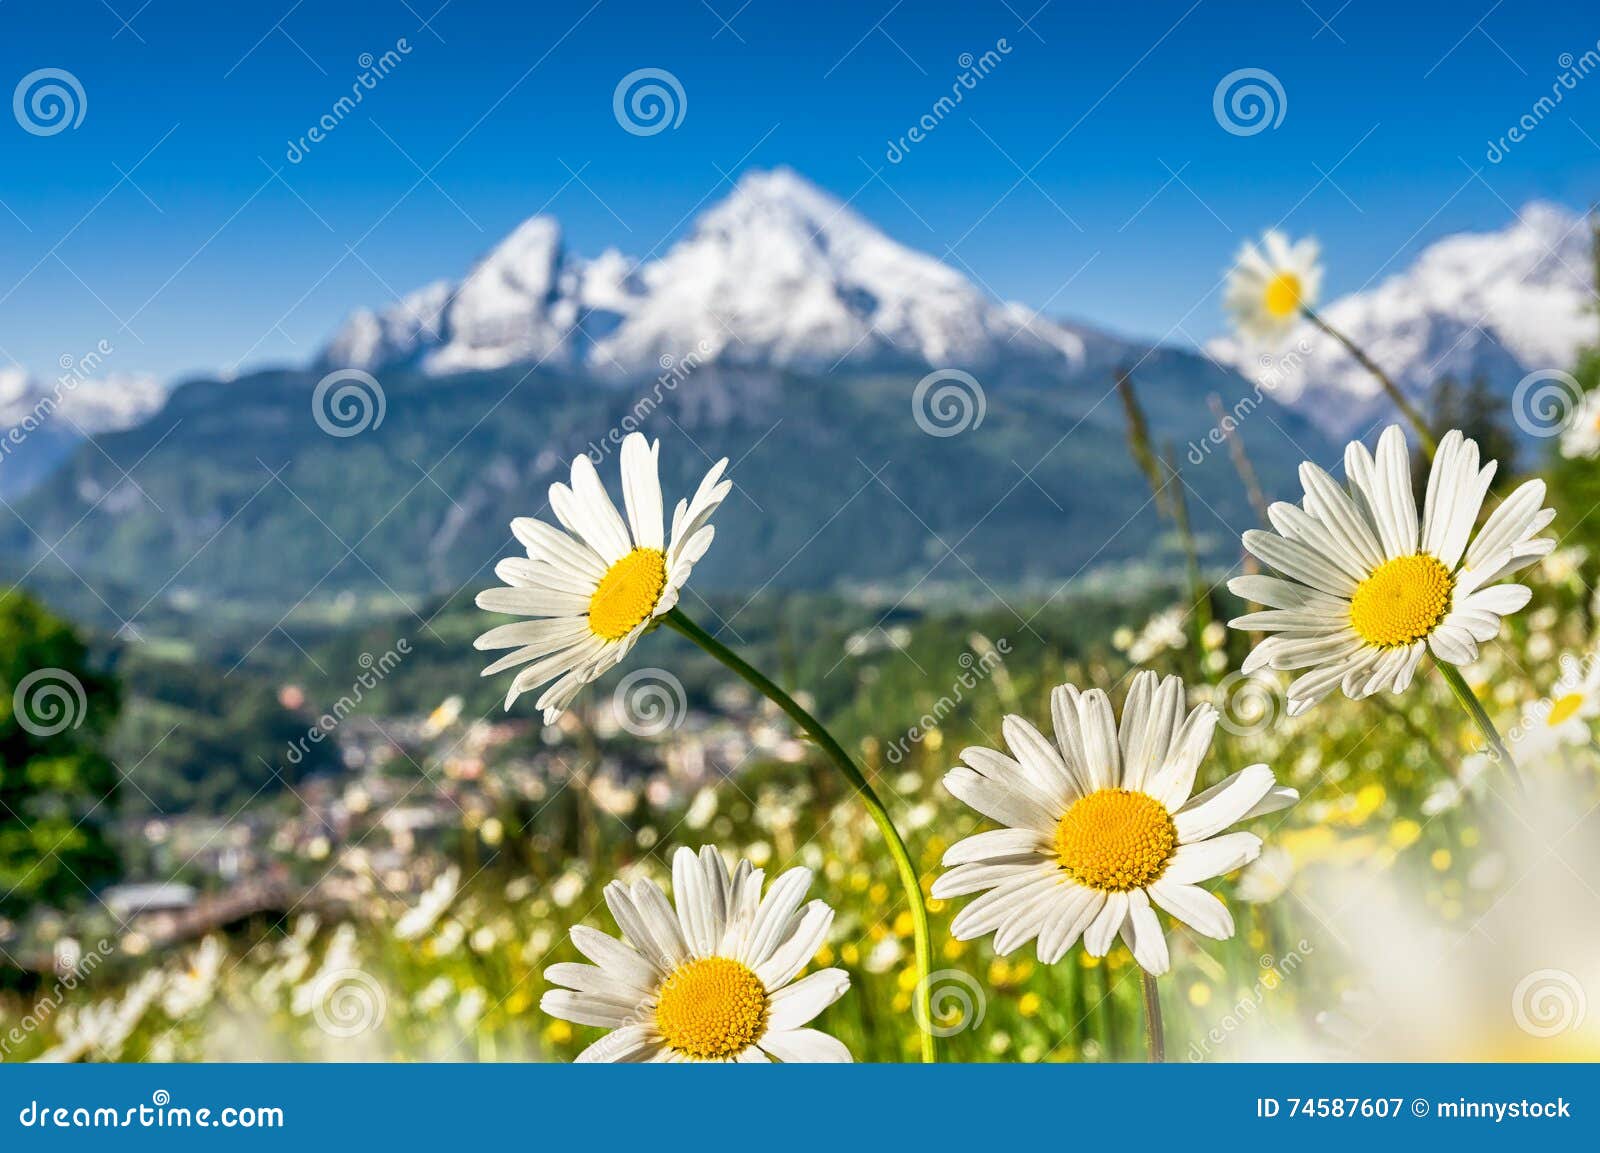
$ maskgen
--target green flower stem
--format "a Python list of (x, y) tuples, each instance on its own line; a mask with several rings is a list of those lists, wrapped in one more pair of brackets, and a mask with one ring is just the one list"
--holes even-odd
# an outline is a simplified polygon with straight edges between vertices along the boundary
[(1496, 760), (1504, 765), (1509, 775), (1519, 791), (1526, 792), (1526, 787), (1518, 769), (1508, 749), (1480, 701), (1455, 666), (1435, 658), (1435, 663), (1457, 699), (1476, 724), (1491, 747)]
[(1412, 426), (1430, 462), (1435, 456), (1437, 444), (1420, 410), (1404, 396), (1394, 382), (1371, 358), (1368, 354), (1343, 333), (1328, 323), (1319, 313), (1308, 307), (1302, 307), (1302, 314), (1314, 325), (1337, 342), (1364, 368), (1379, 382), (1388, 396)]
[(1144, 1003), (1148, 1057), (1149, 1063), (1165, 1063), (1165, 1039), (1157, 979), (1141, 967), (1140, 971)]
[(914, 1014), (919, 1026), (922, 1061), (931, 1063), (937, 1060), (931, 1005), (931, 941), (927, 912), (915, 865), (884, 804), (858, 766), (832, 735), (787, 693), (676, 608), (662, 618), (667, 625), (690, 640), (734, 672), (772, 701), (820, 746), (857, 791), (879, 829), (897, 869), (912, 915), (918, 983), (915, 992)]

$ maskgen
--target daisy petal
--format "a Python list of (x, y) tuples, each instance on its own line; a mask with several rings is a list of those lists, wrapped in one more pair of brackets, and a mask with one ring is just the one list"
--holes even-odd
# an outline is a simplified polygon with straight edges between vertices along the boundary
[(608, 1033), (584, 1049), (575, 1059), (575, 1063), (631, 1063), (648, 1061), (660, 1051), (661, 1043), (651, 1030), (641, 1025), (624, 1025)]
[(1127, 892), (1112, 892), (1107, 894), (1104, 906), (1084, 932), (1083, 937), (1085, 949), (1091, 956), (1103, 957), (1114, 942), (1129, 912), (1130, 900)]
[(1246, 832), (1235, 832), (1180, 846), (1168, 863), (1159, 883), (1189, 884), (1212, 879), (1240, 868), (1260, 856), (1262, 841), (1257, 835)]
[(1216, 896), (1198, 886), (1176, 883), (1164, 877), (1150, 886), (1150, 897), (1162, 908), (1174, 917), (1203, 935), (1220, 940), (1230, 939), (1235, 931), (1233, 919), (1227, 908)]
[(627, 1000), (606, 998), (596, 994), (580, 993), (564, 989), (550, 989), (545, 992), (540, 1003), (541, 1010), (548, 1015), (577, 1024), (606, 1028), (618, 1028), (626, 1023), (635, 1006)]
[(651, 443), (641, 434), (634, 431), (625, 438), (621, 452), (621, 467), (625, 504), (634, 543), (637, 547), (664, 550), (663, 504), (658, 472), (659, 442)]
[(1067, 952), (1099, 914), (1105, 902), (1105, 894), (1101, 891), (1073, 885), (1067, 896), (1061, 899), (1042, 927), (1038, 937), (1037, 955), (1041, 964), (1054, 965)]
[(1040, 851), (1040, 837), (1030, 829), (1007, 828), (979, 833), (963, 839), (950, 847), (942, 857), (942, 864), (947, 868), (963, 864), (1026, 858)]
[(813, 1029), (798, 1029), (787, 1031), (769, 1031), (760, 1041), (761, 1047), (778, 1060), (785, 1063), (849, 1063), (853, 1059), (844, 1044), (832, 1036)]
[(850, 985), (848, 974), (841, 968), (829, 968), (816, 971), (797, 981), (773, 992), (769, 999), (768, 1028), (780, 1031), (792, 1030), (808, 1023), (821, 1012), (844, 996)]
[(1136, 888), (1127, 894), (1129, 907), (1128, 915), (1121, 928), (1121, 935), (1139, 965), (1152, 976), (1159, 976), (1167, 972), (1170, 965), (1169, 951), (1158, 920), (1144, 891)]
[(1212, 788), (1192, 798), (1173, 818), (1181, 844), (1186, 844), (1206, 839), (1242, 819), (1272, 788), (1274, 779), (1271, 769), (1263, 764), (1256, 764), (1240, 770)]
[(754, 966), (754, 971), (768, 988), (776, 988), (790, 981), (814, 958), (825, 942), (834, 914), (833, 910), (822, 900), (813, 900), (805, 906), (791, 932), (765, 960)]

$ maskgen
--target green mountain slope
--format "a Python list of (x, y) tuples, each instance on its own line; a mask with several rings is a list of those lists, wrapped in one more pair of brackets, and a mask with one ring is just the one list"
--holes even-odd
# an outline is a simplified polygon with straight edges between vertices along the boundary
[[(1126, 453), (1122, 406), (1111, 389), (1111, 364), (1137, 360), (1140, 395), (1159, 439), (1173, 442), (1191, 494), (1191, 518), (1216, 559), (1230, 560), (1253, 518), (1224, 448), (1185, 460), (1216, 424), (1205, 397), (1219, 391), (1230, 405), (1249, 390), (1242, 380), (1185, 351), (1100, 348), (1091, 365), (1070, 374), (1026, 362), (983, 374), (983, 420), (955, 436), (930, 436), (913, 416), (919, 372), (820, 378), (706, 367), (673, 386), (613, 387), (518, 370), (443, 378), (385, 377), (382, 423), (346, 438), (327, 434), (314, 417), (315, 372), (275, 372), (181, 386), (163, 411), (144, 425), (84, 446), (0, 522), (5, 565), (62, 603), (111, 624), (147, 628), (168, 613), (270, 622), (283, 615), (405, 611), (434, 596), (493, 584), (492, 563), (515, 547), (507, 527), (511, 517), (544, 512), (546, 490), (579, 451), (610, 455), (600, 469), (614, 484), (616, 463), (608, 432), (638, 425), (663, 440), (662, 469), (670, 500), (689, 491), (712, 459), (729, 456), (737, 489), (718, 516), (718, 542), (695, 577), (702, 589), (831, 588), (891, 583), (898, 591), (963, 586), (979, 592), (1052, 584), (1116, 563), (1145, 558), (1168, 566), (1145, 484)], [(1268, 400), (1243, 420), (1240, 430), (1268, 492), (1286, 491), (1302, 455), (1328, 462), (1336, 453), (1304, 420)]]

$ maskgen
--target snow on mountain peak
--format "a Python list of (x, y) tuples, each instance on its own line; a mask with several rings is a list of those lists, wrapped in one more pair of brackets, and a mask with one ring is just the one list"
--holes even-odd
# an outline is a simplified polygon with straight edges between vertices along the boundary
[(733, 363), (819, 369), (907, 363), (939, 367), (982, 364), (1009, 352), (1081, 358), (1078, 337), (1017, 307), (995, 303), (951, 267), (889, 239), (848, 207), (787, 168), (744, 174), (727, 197), (704, 212), (660, 258), (639, 265), (613, 250), (587, 263), (564, 252), (559, 225), (539, 216), (521, 225), (454, 287), (431, 287), (380, 313), (357, 312), (323, 353), (324, 363), (369, 368), (413, 362), (432, 374), (528, 362), (607, 375), (652, 374), (663, 356), (683, 357), (699, 349), (701, 357)]
[(700, 217), (701, 227), (723, 227), (756, 214), (774, 218), (784, 217), (804, 223), (813, 232), (819, 231), (845, 209), (837, 199), (806, 180), (791, 168), (781, 166), (770, 170), (752, 170), (741, 175), (730, 194)]
[[(1408, 395), (1422, 400), (1442, 377), (1465, 383), (1481, 376), (1504, 395), (1530, 370), (1570, 367), (1580, 348), (1600, 336), (1593, 308), (1591, 237), (1583, 217), (1553, 203), (1536, 201), (1526, 205), (1511, 224), (1499, 231), (1455, 234), (1431, 243), (1406, 269), (1321, 307), (1323, 315), (1382, 365)], [(1341, 436), (1361, 434), (1389, 411), (1379, 385), (1329, 338), (1303, 323), (1284, 342), (1295, 353), (1279, 359), (1228, 336), (1208, 343), (1207, 352), (1252, 379), (1269, 379), (1278, 398), (1299, 408), (1329, 433)]]
[(91, 435), (133, 427), (161, 408), (168, 390), (153, 377), (113, 372), (102, 377), (76, 377), (68, 373), (53, 382), (36, 378), (19, 368), (0, 368), (0, 427), (26, 432), (60, 418), (59, 433), (75, 437), (79, 431)]
[(323, 351), (321, 358), (331, 364), (364, 368), (410, 358), (441, 338), (444, 310), (453, 295), (455, 286), (447, 281), (437, 281), (404, 296), (399, 302), (379, 313), (363, 308), (351, 315)]

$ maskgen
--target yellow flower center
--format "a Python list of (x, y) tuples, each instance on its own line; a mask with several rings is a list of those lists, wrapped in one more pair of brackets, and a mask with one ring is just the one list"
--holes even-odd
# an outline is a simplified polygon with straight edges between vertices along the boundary
[(590, 599), (589, 626), (593, 633), (608, 640), (619, 640), (649, 617), (659, 600), (666, 581), (665, 555), (660, 549), (636, 548), (615, 562), (602, 577)]
[(756, 974), (740, 962), (719, 956), (687, 962), (672, 973), (659, 988), (655, 1023), (667, 1044), (679, 1052), (698, 1059), (726, 1059), (741, 1052), (763, 1036), (769, 1011), (766, 989)]
[(1075, 801), (1060, 820), (1054, 838), (1059, 865), (1079, 884), (1103, 891), (1125, 891), (1148, 886), (1160, 877), (1177, 847), (1177, 834), (1171, 815), (1161, 803), (1141, 792), (1122, 789), (1101, 789)]
[(1583, 694), (1576, 692), (1572, 692), (1555, 699), (1546, 718), (1547, 725), (1551, 727), (1559, 726), (1576, 714), (1584, 702)]
[(1297, 313), (1301, 305), (1303, 290), (1300, 278), (1292, 273), (1284, 272), (1276, 275), (1267, 285), (1264, 293), (1263, 304), (1269, 315), (1276, 319), (1285, 319)]
[(1449, 571), (1438, 559), (1424, 553), (1393, 558), (1382, 563), (1357, 588), (1351, 600), (1350, 622), (1357, 634), (1370, 644), (1381, 647), (1394, 647), (1412, 644), (1428, 636), (1445, 616), (1450, 605), (1453, 579)]

